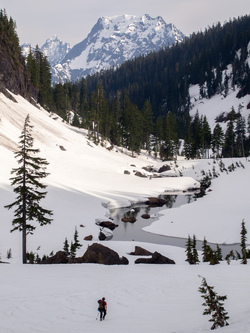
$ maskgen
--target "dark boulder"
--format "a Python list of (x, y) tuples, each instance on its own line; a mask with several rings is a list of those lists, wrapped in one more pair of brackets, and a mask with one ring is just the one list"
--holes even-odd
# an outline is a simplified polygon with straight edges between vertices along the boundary
[(156, 170), (151, 166), (145, 166), (147, 167), (142, 167), (142, 169), (148, 172), (155, 172)]
[(129, 263), (128, 259), (124, 257), (120, 258), (118, 254), (118, 253), (111, 249), (98, 243), (93, 243), (95, 244), (90, 245), (84, 254), (81, 259), (83, 263), (95, 263), (107, 265), (126, 265)]
[(150, 215), (148, 214), (143, 214), (140, 216), (144, 219), (149, 219), (150, 217)]
[(87, 236), (84, 238), (84, 240), (89, 241), (91, 241), (93, 238), (93, 236), (91, 235)]
[(104, 221), (97, 223), (99, 226), (109, 228), (107, 229), (114, 230), (117, 226), (118, 228), (118, 225), (113, 223), (114, 222), (108, 221)]
[(68, 263), (67, 253), (64, 251), (58, 251), (54, 256), (50, 257), (45, 260), (42, 261), (41, 264), (63, 264)]
[(138, 177), (145, 178), (147, 178), (147, 176), (141, 172), (139, 171), (134, 171), (134, 175)]
[(168, 165), (164, 165), (161, 167), (160, 168), (158, 171), (158, 173), (160, 173), (171, 170), (171, 167)]
[(101, 230), (98, 237), (98, 239), (102, 241), (105, 240), (106, 240), (107, 237), (106, 236)]
[(165, 200), (161, 198), (153, 197), (149, 197), (147, 201), (145, 203), (151, 207), (161, 207), (166, 204), (166, 200)]
[(135, 262), (135, 264), (141, 264), (139, 263), (148, 264), (174, 264), (176, 263), (172, 260), (164, 256), (157, 252), (154, 252), (151, 258), (138, 258)]
[(138, 246), (135, 246), (135, 251), (128, 254), (131, 254), (129, 255), (142, 256), (148, 256), (152, 255), (152, 252), (150, 252), (143, 248)]
[(136, 218), (132, 216), (130, 217), (123, 217), (122, 220), (124, 222), (128, 222), (132, 223), (136, 222)]

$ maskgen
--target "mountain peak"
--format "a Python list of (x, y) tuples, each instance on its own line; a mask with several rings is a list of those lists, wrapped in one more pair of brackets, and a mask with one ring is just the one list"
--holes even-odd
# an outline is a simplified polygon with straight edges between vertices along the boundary
[(172, 23), (167, 24), (160, 15), (154, 18), (147, 14), (139, 16), (126, 14), (109, 17), (101, 17), (93, 27), (87, 37), (82, 41), (71, 48), (68, 43), (63, 43), (55, 34), (52, 38), (48, 39), (41, 49), (44, 54), (48, 56), (52, 69), (54, 84), (64, 79), (71, 80), (77, 80), (83, 77), (101, 70), (120, 65), (125, 61), (160, 49), (182, 41), (185, 37), (183, 33), (176, 28)]

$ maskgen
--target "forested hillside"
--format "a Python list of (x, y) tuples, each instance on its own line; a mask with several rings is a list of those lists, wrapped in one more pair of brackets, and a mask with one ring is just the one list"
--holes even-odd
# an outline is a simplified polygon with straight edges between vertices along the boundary
[(9, 96), (7, 89), (16, 94), (20, 94), (21, 95), (30, 101), (37, 102), (46, 107), (52, 107), (51, 77), (50, 68), (47, 60), (37, 48), (33, 55), (31, 51), (26, 61), (25, 60), (21, 53), (21, 49), (19, 45), (19, 39), (16, 30), (16, 23), (10, 16), (9, 18), (5, 10), (1, 10), (0, 15), (0, 91)]
[[(209, 98), (216, 93), (224, 91), (226, 92), (228, 79), (223, 79), (223, 72), (229, 64), (233, 64), (233, 85), (237, 85), (241, 87), (240, 95), (250, 93), (250, 81), (249, 66), (245, 62), (247, 55), (247, 48), (250, 41), (250, 16), (246, 16), (230, 21), (222, 26), (220, 23), (199, 33), (195, 33), (183, 42), (172, 47), (151, 54), (147, 56), (142, 56), (125, 63), (116, 70), (105, 71), (87, 78), (88, 91), (94, 91), (98, 81), (102, 84), (105, 91), (112, 96), (116, 95), (117, 90), (127, 90), (130, 100), (140, 108), (142, 107), (146, 99), (150, 99), (155, 116), (164, 115), (169, 111), (175, 113), (181, 113), (189, 109), (189, 85), (194, 84), (199, 84), (201, 88), (201, 95), (205, 95)], [(237, 51), (240, 51), (240, 57), (236, 57)]]
[(169, 159), (173, 157), (178, 149), (179, 139), (185, 139), (185, 146), (184, 153), (188, 158), (205, 156), (208, 149), (213, 148), (214, 153), (226, 156), (242, 156), (249, 152), (249, 136), (247, 132), (245, 120), (237, 110), (231, 110), (224, 121), (231, 119), (231, 134), (229, 138), (225, 137), (219, 123), (214, 130), (210, 128), (206, 117), (200, 117), (198, 113), (194, 118), (190, 118), (190, 87), (198, 84), (200, 92), (198, 97), (202, 99), (209, 99), (216, 94), (220, 94), (225, 98), (231, 90), (238, 90), (238, 98), (250, 93), (250, 72), (248, 63), (250, 35), (250, 15), (229, 21), (222, 26), (220, 23), (202, 32), (194, 34), (181, 43), (169, 48), (127, 61), (118, 68), (102, 72), (75, 83), (70, 82), (56, 85), (53, 90), (53, 95), (56, 111), (65, 118), (71, 116), (67, 111), (74, 110), (79, 117), (74, 117), (73, 124), (87, 128), (96, 142), (108, 138), (115, 144), (123, 145), (134, 151), (138, 152), (142, 149), (153, 150), (163, 158)]
[[(203, 32), (195, 33), (180, 44), (127, 61), (118, 68), (104, 71), (76, 82), (60, 83), (52, 87), (49, 62), (37, 46), (35, 51), (30, 50), (26, 61), (21, 55), (15, 23), (12, 18), (8, 19), (6, 12), (2, 10), (0, 18), (0, 45), (1, 49), (0, 64), (2, 91), (6, 88), (31, 100), (31, 97), (49, 111), (55, 112), (72, 125), (88, 129), (89, 137), (97, 144), (109, 139), (114, 144), (128, 148), (133, 153), (145, 149), (163, 159), (172, 159), (179, 150), (180, 139), (184, 139), (183, 153), (187, 158), (208, 157), (208, 151), (212, 149), (215, 156), (245, 156), (249, 154), (250, 146), (250, 118), (243, 117), (239, 109), (232, 109), (218, 119), (216, 126), (211, 128), (206, 114), (190, 116), (192, 105), (190, 95), (190, 87), (197, 85), (200, 93), (194, 98), (205, 101), (218, 94), (224, 98), (232, 91), (237, 91), (237, 99), (250, 93), (250, 15), (229, 21), (223, 25), (219, 23)], [(221, 121), (228, 123), (225, 131), (220, 125)]]
[(8, 18), (7, 14), (5, 10), (1, 10), (0, 13), (0, 91), (8, 95), (7, 89), (17, 94), (21, 94), (22, 96), (27, 97), (30, 91), (33, 94), (28, 77), (28, 73), (25, 67), (25, 61), (21, 54), (18, 36), (16, 32), (16, 25), (12, 17)]

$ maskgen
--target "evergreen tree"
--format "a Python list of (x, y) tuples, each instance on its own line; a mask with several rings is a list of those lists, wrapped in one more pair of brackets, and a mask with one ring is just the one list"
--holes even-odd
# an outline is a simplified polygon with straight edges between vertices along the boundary
[(144, 148), (148, 151), (150, 151), (151, 147), (150, 146), (150, 136), (153, 132), (153, 125), (154, 127), (153, 121), (153, 117), (152, 108), (151, 104), (149, 100), (146, 100), (143, 106), (142, 111), (142, 121), (143, 119), (142, 128), (142, 141), (145, 146)]
[(194, 157), (192, 151), (192, 147), (193, 137), (192, 135), (191, 120), (189, 116), (187, 120), (186, 133), (184, 143), (184, 155), (189, 161), (189, 159)]
[(74, 239), (74, 246), (76, 250), (81, 248), (82, 245), (80, 244), (78, 234), (77, 228), (75, 228)]
[(240, 114), (238, 118), (236, 123), (236, 127), (235, 131), (236, 133), (235, 150), (236, 156), (241, 157), (245, 157), (245, 152), (246, 134), (246, 125), (245, 118)]
[(226, 157), (234, 157), (235, 149), (235, 128), (234, 121), (235, 123), (236, 114), (234, 109), (233, 107), (230, 113), (230, 119), (227, 125), (227, 127), (225, 135), (225, 140), (223, 150), (223, 156)]
[(64, 244), (63, 249), (67, 254), (68, 256), (70, 254), (69, 249), (69, 244), (67, 238), (65, 238), (65, 240)]
[(33, 142), (34, 140), (31, 134), (32, 127), (30, 124), (29, 114), (25, 120), (24, 126), (20, 137), (19, 150), (14, 154), (20, 167), (12, 169), (11, 174), (15, 174), (15, 177), (10, 178), (12, 187), (14, 185), (14, 191), (17, 195), (16, 200), (12, 203), (4, 207), (10, 209), (16, 206), (14, 217), (12, 222), (13, 228), (11, 231), (17, 230), (22, 231), (22, 253), (23, 263), (26, 263), (26, 237), (28, 233), (32, 234), (36, 227), (27, 222), (35, 220), (42, 226), (51, 223), (52, 219), (48, 216), (52, 216), (52, 211), (45, 209), (40, 206), (40, 201), (48, 194), (43, 190), (47, 187), (39, 181), (44, 178), (49, 174), (45, 171), (48, 163), (45, 159), (34, 156), (35, 154), (39, 153), (39, 149), (33, 149)]
[(156, 121), (155, 128), (155, 136), (154, 153), (156, 158), (157, 156), (157, 154), (160, 150), (161, 145), (162, 145), (164, 134), (163, 118), (162, 116), (158, 116)]
[(131, 102), (128, 96), (128, 94), (125, 94), (124, 98), (123, 113), (124, 125), (124, 129), (125, 133), (124, 134), (126, 146), (128, 149), (132, 151), (132, 157), (134, 154), (134, 152), (138, 153), (140, 152), (142, 135), (142, 125), (141, 127), (142, 119), (142, 115), (137, 106), (132, 103)]
[(110, 133), (110, 138), (112, 143), (122, 146), (123, 146), (123, 138), (122, 119), (122, 109), (121, 96), (121, 92), (119, 91), (117, 91), (116, 95), (115, 100), (112, 101), (111, 106), (111, 112), (113, 121)]
[(200, 158), (202, 154), (203, 140), (202, 124), (202, 120), (199, 116), (199, 115), (198, 111), (197, 111), (191, 125), (192, 135), (192, 157), (195, 158)]
[(86, 80), (82, 77), (81, 81), (80, 82), (80, 89), (79, 87), (80, 93), (80, 99), (79, 114), (81, 118), (81, 123), (84, 128), (86, 128), (87, 116), (87, 93)]
[(210, 252), (211, 248), (207, 243), (207, 241), (205, 237), (204, 238), (202, 246), (202, 250), (203, 250), (202, 254), (202, 258), (203, 262), (209, 262), (210, 260)]
[(71, 240), (70, 251), (70, 258), (75, 258), (76, 256), (76, 249), (75, 245)]
[(215, 255), (216, 259), (218, 262), (223, 260), (222, 251), (218, 244), (217, 243), (216, 252), (215, 250)]
[(190, 264), (194, 264), (193, 256), (192, 247), (192, 241), (190, 236), (189, 234), (188, 239), (186, 244), (186, 248), (185, 252), (187, 253), (187, 257), (186, 261)]
[(202, 278), (202, 282), (201, 286), (198, 290), (202, 293), (202, 296), (201, 296), (204, 300), (203, 306), (207, 306), (203, 313), (203, 315), (212, 315), (212, 317), (209, 321), (213, 322), (213, 324), (211, 328), (211, 330), (221, 327), (227, 326), (229, 325), (227, 321), (229, 318), (228, 314), (225, 310), (223, 301), (227, 299), (227, 296), (220, 296), (214, 291), (214, 287), (209, 286), (205, 278)]
[(224, 134), (222, 128), (219, 124), (215, 124), (217, 125), (214, 128), (212, 138), (212, 148), (213, 152), (217, 158), (221, 156), (221, 151), (223, 146), (224, 140)]
[(198, 263), (199, 262), (198, 253), (196, 247), (196, 238), (194, 234), (192, 240), (190, 236), (188, 236), (188, 240), (186, 244), (186, 249), (187, 257), (186, 261), (189, 262), (190, 265), (194, 265)]
[(197, 236), (193, 235), (192, 248), (193, 256), (194, 264), (197, 264), (199, 261), (198, 253), (196, 247), (196, 237)]
[(66, 119), (66, 109), (67, 111), (66, 105), (66, 101), (65, 90), (64, 86), (60, 83), (56, 85), (53, 90), (53, 97), (56, 109), (57, 114), (63, 118), (64, 119)]
[(176, 128), (176, 120), (172, 112), (168, 112), (168, 113), (165, 118), (164, 124), (164, 133), (163, 142), (161, 148), (161, 153), (160, 155), (162, 159), (170, 160), (176, 157), (178, 144), (178, 140)]
[(204, 116), (202, 120), (202, 139), (203, 145), (202, 143), (203, 149), (203, 158), (209, 158), (209, 151), (211, 144), (212, 135), (211, 134), (211, 130), (208, 122), (206, 116)]
[(30, 48), (29, 53), (27, 57), (27, 69), (29, 73), (32, 84), (36, 88), (38, 97), (38, 102), (44, 107), (48, 109), (51, 108), (52, 104), (51, 76), (52, 78), (50, 66), (48, 59), (43, 54), (37, 45), (34, 52)]
[(247, 236), (246, 238), (247, 231), (246, 229), (244, 220), (243, 219), (241, 226), (241, 242), (240, 246), (241, 244), (242, 260), (242, 264), (247, 264), (247, 259), (246, 244)]

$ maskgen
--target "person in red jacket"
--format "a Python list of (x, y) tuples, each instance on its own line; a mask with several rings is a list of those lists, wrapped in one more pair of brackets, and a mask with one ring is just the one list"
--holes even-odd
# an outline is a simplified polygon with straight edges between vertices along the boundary
[(105, 300), (105, 297), (104, 297), (100, 300), (98, 300), (98, 304), (99, 304), (98, 310), (100, 313), (100, 319), (101, 321), (104, 320), (107, 313), (107, 304)]

